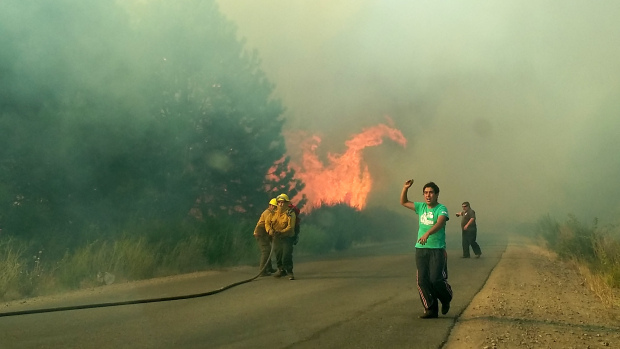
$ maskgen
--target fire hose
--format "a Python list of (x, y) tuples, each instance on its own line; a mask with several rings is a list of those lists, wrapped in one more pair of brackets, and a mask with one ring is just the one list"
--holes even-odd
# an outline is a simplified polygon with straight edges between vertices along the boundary
[[(89, 304), (81, 305), (50, 308), (45, 308), (17, 311), (0, 313), (0, 317), (5, 317), (22, 315), (46, 313), (55, 312), (97, 308), (150, 303), (163, 302), (170, 301), (197, 298), (208, 296), (216, 294), (242, 284), (250, 282), (261, 276), (268, 264), (266, 262), (257, 275), (251, 278), (230, 284), (222, 287), (218, 289), (207, 292), (194, 294), (167, 297), (143, 299), (124, 301)], [(273, 253), (275, 243), (272, 242), (268, 260), (270, 260)]]

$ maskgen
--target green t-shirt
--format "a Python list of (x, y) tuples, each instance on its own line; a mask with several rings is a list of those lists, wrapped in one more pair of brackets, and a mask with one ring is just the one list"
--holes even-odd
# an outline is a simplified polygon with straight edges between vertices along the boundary
[[(422, 202), (414, 202), (415, 211), (419, 216), (419, 227), (417, 241), (430, 229), (437, 223), (437, 220), (440, 215), (446, 216), (446, 221), (449, 220), (449, 215), (447, 209), (444, 205), (438, 203), (434, 208), (429, 208), (427, 204)], [(416, 242), (415, 248), (446, 248), (445, 233), (445, 224), (444, 227), (430, 236), (429, 237), (425, 245), (422, 245), (418, 242)]]

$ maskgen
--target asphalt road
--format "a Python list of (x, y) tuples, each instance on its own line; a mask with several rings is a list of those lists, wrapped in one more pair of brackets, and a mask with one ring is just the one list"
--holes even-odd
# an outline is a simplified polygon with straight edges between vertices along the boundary
[[(342, 253), (334, 253), (319, 259), (299, 258), (295, 266), (297, 281), (263, 277), (210, 296), (185, 300), (14, 316), (0, 317), (0, 348), (441, 348), (457, 318), (481, 288), (505, 249), (505, 240), (481, 242), (483, 256), (479, 259), (460, 259), (459, 241), (449, 242), (449, 280), (455, 294), (449, 314), (436, 319), (423, 320), (417, 317), (423, 311), (415, 286), (415, 266), (412, 246), (408, 243), (394, 243), (356, 249)], [(242, 267), (227, 270), (207, 272), (173, 280), (108, 286), (77, 295), (3, 306), (0, 313), (31, 309), (165, 297), (207, 292), (235, 282), (253, 277), (256, 268)]]

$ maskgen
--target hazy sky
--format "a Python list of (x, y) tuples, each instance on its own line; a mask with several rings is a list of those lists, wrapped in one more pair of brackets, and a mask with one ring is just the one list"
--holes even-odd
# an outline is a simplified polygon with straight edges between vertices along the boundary
[(620, 127), (620, 5), (618, 1), (456, 1), (374, 0), (337, 1), (331, 0), (270, 0), (254, 1), (218, 0), (222, 12), (238, 25), (239, 37), (247, 40), (247, 49), (258, 49), (266, 75), (276, 84), (276, 96), (286, 105), (287, 129), (303, 130), (322, 135), (324, 151), (343, 152), (345, 140), (367, 127), (385, 122), (385, 115), (390, 116), (409, 141), (406, 149), (388, 141), (376, 148), (369, 148), (365, 155), (375, 182), (370, 204), (383, 204), (397, 207), (402, 184), (408, 177), (417, 180), (409, 199), (421, 201), (421, 185), (434, 180), (441, 188), (440, 200), (454, 214), (467, 199), (478, 213), (480, 223), (497, 229), (501, 224), (536, 220), (548, 213), (561, 221), (571, 212), (587, 223), (597, 216), (603, 222), (616, 221), (619, 213), (620, 163), (618, 133)]

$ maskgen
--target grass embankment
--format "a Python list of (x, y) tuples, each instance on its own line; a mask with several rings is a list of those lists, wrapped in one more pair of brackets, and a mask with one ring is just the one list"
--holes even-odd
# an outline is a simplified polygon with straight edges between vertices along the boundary
[(189, 224), (157, 231), (137, 228), (131, 232), (104, 235), (95, 240), (76, 243), (70, 241), (60, 244), (56, 241), (45, 243), (20, 240), (14, 237), (0, 240), (0, 299), (6, 300), (24, 298), (101, 285), (197, 271), (213, 266), (231, 265), (245, 262), (250, 260), (252, 243), (246, 236), (248, 230), (253, 231), (253, 224), (228, 220), (214, 220), (204, 224)]
[(559, 223), (548, 216), (540, 220), (538, 224), (537, 235), (545, 240), (548, 248), (557, 253), (560, 258), (573, 262), (583, 275), (588, 285), (604, 304), (610, 307), (620, 306), (618, 297), (613, 295), (619, 293), (620, 287), (620, 230), (617, 226), (599, 227), (597, 220), (591, 225), (585, 225), (581, 223), (574, 216), (570, 215), (564, 223)]
[[(82, 242), (50, 240), (46, 243), (21, 240), (17, 237), (0, 239), (0, 299), (8, 300), (24, 298), (101, 285), (172, 275), (235, 265), (257, 265), (259, 253), (253, 234), (256, 222), (225, 218), (199, 222), (186, 223), (171, 227), (156, 223), (147, 226), (136, 225), (121, 232), (98, 232), (95, 239)], [(336, 250), (344, 250), (355, 244), (397, 239), (411, 232), (413, 220), (383, 209), (357, 211), (345, 205), (319, 208), (303, 218), (300, 240), (295, 249), (295, 255), (318, 255)]]

